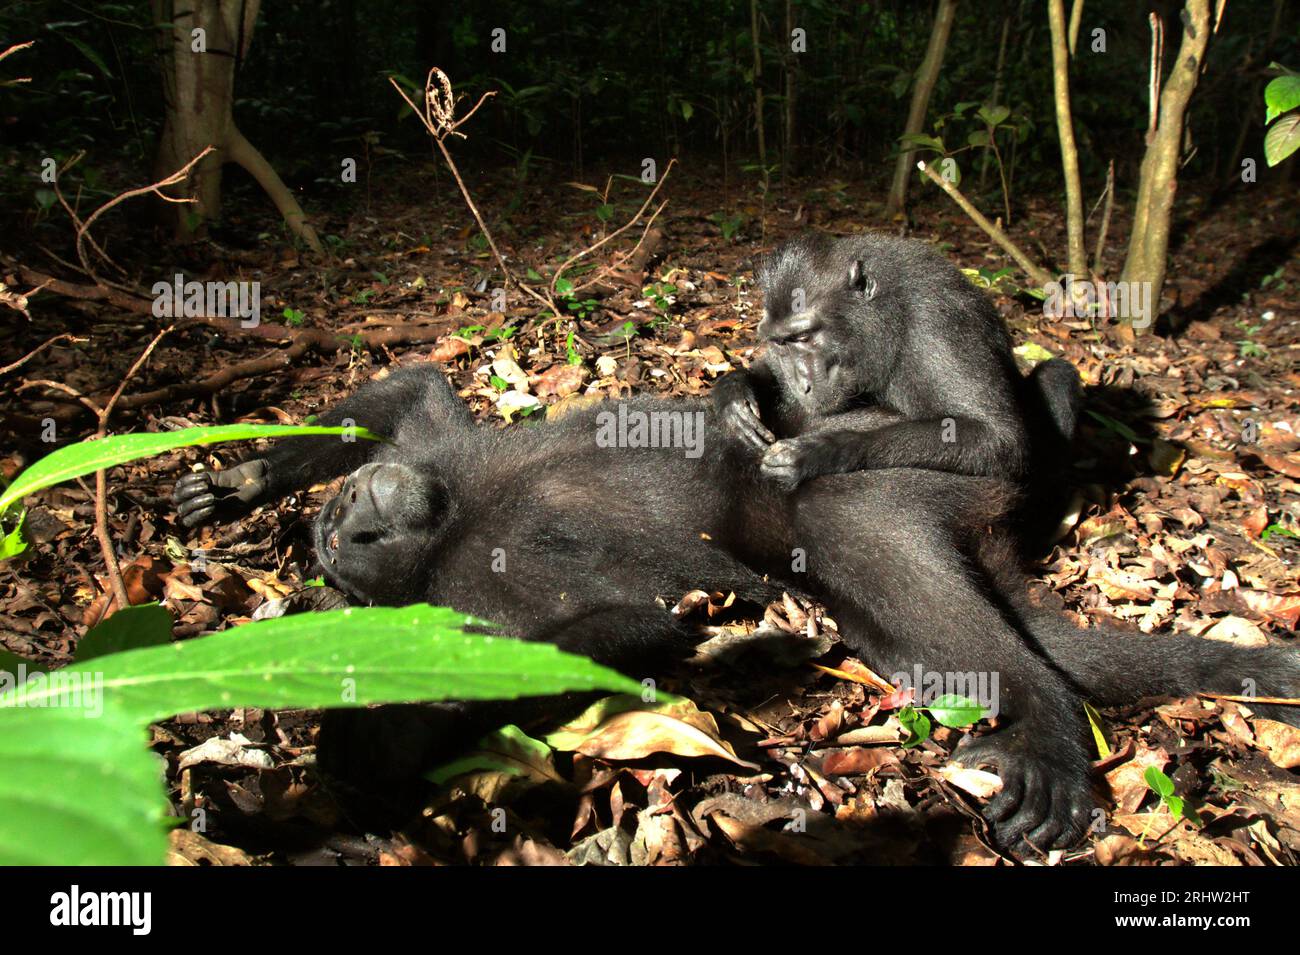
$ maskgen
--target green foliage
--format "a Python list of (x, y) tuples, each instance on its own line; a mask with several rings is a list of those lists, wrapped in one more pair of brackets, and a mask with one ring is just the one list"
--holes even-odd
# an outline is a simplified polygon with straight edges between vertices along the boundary
[(1156, 793), (1161, 803), (1166, 806), (1175, 818), (1184, 818), (1199, 827), (1204, 824), (1198, 813), (1185, 803), (1183, 798), (1175, 795), (1175, 788), (1171, 779), (1156, 766), (1148, 766), (1144, 773), (1144, 779), (1149, 789)]
[(1265, 88), (1264, 93), (1266, 107), (1265, 124), (1270, 123), (1279, 116), (1300, 106), (1300, 75), (1289, 73), (1272, 79)]
[(735, 214), (729, 216), (717, 211), (708, 218), (719, 227), (724, 241), (731, 242), (736, 239), (745, 224), (745, 220), (743, 216)]
[(1264, 90), (1266, 110), (1265, 123), (1270, 124), (1264, 136), (1264, 149), (1266, 161), (1270, 167), (1278, 165), (1300, 147), (1300, 100), (1300, 76), (1276, 63), (1272, 67), (1284, 70), (1284, 74), (1271, 80)]
[(670, 282), (654, 282), (642, 288), (642, 294), (646, 297), (657, 312), (666, 317), (672, 305), (672, 301), (670, 297), (676, 294), (678, 290), (676, 285)]
[(900, 722), (909, 735), (902, 745), (906, 749), (914, 748), (929, 738), (931, 731), (931, 722), (920, 709), (910, 705), (902, 708), (897, 714)]
[(567, 335), (565, 344), (566, 352), (566, 360), (569, 365), (580, 365), (584, 363), (581, 355), (575, 347), (575, 341), (576, 331), (570, 330)]
[(952, 728), (961, 728), (973, 725), (986, 716), (986, 708), (968, 698), (952, 694), (946, 694), (937, 698), (928, 706), (907, 705), (901, 708), (897, 715), (901, 725), (909, 734), (902, 746), (906, 749), (914, 748), (930, 737), (932, 722), (925, 714), (929, 713), (939, 724)]
[[(0, 688), (0, 863), (155, 864), (162, 862), (166, 803), (160, 784), (161, 765), (146, 749), (146, 724), (182, 712), (238, 707), (309, 708), (447, 699), (502, 699), (598, 689), (637, 693), (640, 684), (583, 658), (561, 652), (553, 646), (468, 633), (484, 623), (448, 609), (421, 605), (405, 608), (356, 608), (255, 622), (205, 638), (99, 656), (48, 676), (37, 674), (18, 687), (8, 676)], [(152, 627), (155, 608), (133, 608), (120, 612), (124, 627)]]
[(578, 300), (574, 283), (566, 277), (562, 276), (556, 282), (556, 292), (565, 308), (581, 320), (588, 319), (598, 304), (597, 300), (592, 297)]

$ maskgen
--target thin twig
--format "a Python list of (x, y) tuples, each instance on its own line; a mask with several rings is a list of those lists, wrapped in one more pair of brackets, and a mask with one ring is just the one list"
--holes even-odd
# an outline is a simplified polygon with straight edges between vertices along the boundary
[[(0, 303), (21, 313), (30, 322), (31, 316), (28, 310), (29, 298), (45, 288), (44, 284), (36, 286), (25, 293), (18, 293), (10, 290), (4, 283), (0, 281)], [(1, 375), (4, 370), (0, 370)]]
[(91, 277), (97, 278), (89, 266), (88, 257), (83, 247), (88, 231), (95, 221), (112, 208), (130, 198), (151, 193), (156, 195), (166, 201), (178, 203), (189, 203), (197, 200), (190, 198), (180, 198), (168, 196), (160, 191), (165, 187), (177, 184), (187, 179), (190, 169), (215, 149), (213, 146), (207, 146), (182, 167), (163, 179), (148, 185), (124, 192), (102, 205), (89, 215), (77, 228), (76, 245), (79, 259)]
[[(12, 45), (0, 53), (0, 61), (13, 54), (29, 48), (33, 46), (36, 41), (28, 41), (24, 43)], [(0, 81), (0, 87), (4, 87), (31, 82), (31, 77), (19, 77)]]
[(1112, 159), (1109, 164), (1105, 194), (1105, 205), (1095, 250), (1093, 266), (1093, 273), (1099, 277), (1102, 273), (1101, 268), (1103, 255), (1114, 202), (1114, 160)]
[[(635, 215), (620, 228), (591, 246), (573, 255), (557, 269), (551, 283), (550, 292), (555, 295), (556, 284), (570, 266), (582, 258), (588, 255), (629, 228), (638, 221), (646, 209), (654, 199), (676, 162), (675, 158), (670, 160), (662, 175)], [(611, 269), (607, 267), (584, 283), (580, 288), (585, 288), (593, 284)], [(664, 208), (664, 202), (647, 223), (642, 235), (643, 240), (654, 220)], [(638, 240), (637, 247), (641, 244)]]
[[(105, 562), (110, 585), (119, 611), (129, 606), (129, 599), (122, 574), (112, 544), (107, 521), (107, 487), (106, 468), (96, 470), (95, 513), (95, 525), (96, 533)], [(157, 334), (125, 374), (114, 394), (98, 413), (98, 426), (95, 438), (102, 439), (106, 436), (109, 419), (127, 384), (149, 357), (164, 336), (171, 332), (175, 326), (170, 325)]]
[(62, 340), (67, 340), (75, 342), (83, 342), (88, 339), (80, 339), (69, 333), (64, 333), (50, 339), (38, 346), (26, 355), (14, 362), (0, 368), (0, 376), (10, 373), (24, 364), (46, 348)]

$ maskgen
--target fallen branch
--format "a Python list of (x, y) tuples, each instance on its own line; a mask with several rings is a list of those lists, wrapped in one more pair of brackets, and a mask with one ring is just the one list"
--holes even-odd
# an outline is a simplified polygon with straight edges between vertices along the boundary
[[(282, 326), (258, 326), (243, 329), (237, 319), (199, 317), (176, 322), (174, 328), (179, 330), (196, 325), (207, 325), (233, 333), (289, 341), (288, 347), (226, 367), (198, 381), (179, 382), (149, 391), (111, 398), (110, 411), (133, 410), (144, 406), (217, 394), (235, 381), (264, 375), (287, 368), (306, 355), (314, 353), (331, 354), (352, 346), (354, 341), (373, 349), (438, 341), (448, 333), (450, 321), (428, 326), (393, 326), (346, 336), (322, 329), (289, 329)], [(70, 394), (78, 402), (36, 417), (12, 413), (0, 414), (0, 422), (7, 428), (29, 432), (38, 431), (47, 417), (65, 425), (82, 416), (81, 404), (98, 416), (98, 400), (84, 397), (55, 382), (36, 380), (23, 383), (18, 390), (40, 386)]]
[(918, 161), (917, 168), (948, 194), (966, 214), (998, 244), (1025, 272), (1036, 285), (1045, 286), (1053, 281), (1053, 275), (1047, 270), (1033, 263), (1023, 251), (1011, 241), (1001, 229), (993, 223), (989, 222), (957, 188), (937, 173), (923, 161)]

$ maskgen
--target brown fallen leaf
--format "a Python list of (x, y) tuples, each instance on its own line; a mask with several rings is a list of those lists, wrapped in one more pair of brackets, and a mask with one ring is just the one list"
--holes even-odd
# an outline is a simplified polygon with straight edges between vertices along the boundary
[(847, 658), (841, 662), (839, 669), (815, 664), (811, 664), (816, 668), (837, 678), (866, 685), (880, 693), (891, 694), (895, 692), (895, 687), (877, 674), (864, 664), (853, 658)]
[(897, 756), (888, 749), (881, 747), (852, 747), (828, 750), (822, 763), (822, 771), (828, 775), (863, 775), (885, 766), (898, 765)]
[(943, 764), (933, 771), (957, 788), (979, 798), (987, 799), (1001, 791), (1003, 787), (1003, 782), (1000, 777), (993, 773), (981, 770), (965, 768), (952, 764)]
[[(158, 560), (148, 555), (143, 555), (121, 570), (129, 603), (133, 606), (159, 600), (163, 597), (166, 585), (163, 577), (171, 571), (172, 565), (167, 560)], [(104, 590), (83, 613), (83, 625), (93, 626), (110, 616), (118, 610), (111, 593), (106, 586)]]
[(439, 340), (429, 355), (429, 360), (442, 363), (451, 362), (456, 358), (469, 353), (471, 345), (465, 340), (459, 337), (449, 336)]
[(682, 699), (660, 704), (647, 704), (634, 697), (608, 697), (594, 704), (574, 720), (546, 738), (548, 744), (561, 751), (571, 751), (608, 760), (632, 760), (663, 752), (689, 757), (714, 756), (750, 769), (760, 769), (758, 764), (740, 759), (728, 743), (720, 739), (716, 722), (711, 714), (701, 711), (690, 700)]
[(540, 397), (552, 396), (563, 397), (577, 393), (590, 374), (586, 366), (563, 363), (557, 363), (538, 375), (533, 376), (528, 380), (534, 393)]
[(214, 843), (202, 835), (187, 828), (172, 829), (168, 836), (169, 846), (165, 861), (165, 865), (182, 867), (206, 865), (211, 866), (250, 866), (254, 860), (237, 847)]
[(1300, 457), (1295, 454), (1275, 454), (1263, 452), (1255, 452), (1254, 456), (1271, 469), (1294, 479), (1300, 479)]
[(1144, 774), (1147, 768), (1153, 766), (1163, 771), (1169, 760), (1169, 754), (1161, 748), (1151, 748), (1140, 743), (1132, 758), (1104, 774), (1119, 813), (1133, 813), (1150, 793)]
[(1245, 618), (1233, 615), (1229, 615), (1217, 622), (1202, 635), (1207, 638), (1223, 640), (1249, 647), (1257, 647), (1266, 646), (1268, 642), (1267, 638), (1259, 627)]
[(1300, 728), (1274, 720), (1261, 718), (1254, 721), (1254, 729), (1257, 742), (1260, 747), (1274, 764), (1283, 769), (1293, 769), (1300, 766)]
[(1185, 821), (1174, 816), (1168, 811), (1162, 808), (1158, 811), (1143, 813), (1117, 813), (1112, 816), (1112, 822), (1145, 842), (1160, 839)]

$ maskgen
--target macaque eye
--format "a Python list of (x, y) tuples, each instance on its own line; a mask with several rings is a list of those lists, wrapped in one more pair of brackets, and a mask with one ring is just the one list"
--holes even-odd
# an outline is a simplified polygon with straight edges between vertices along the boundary
[(803, 332), (798, 334), (790, 336), (786, 339), (788, 343), (797, 344), (806, 343), (811, 340), (811, 332)]

